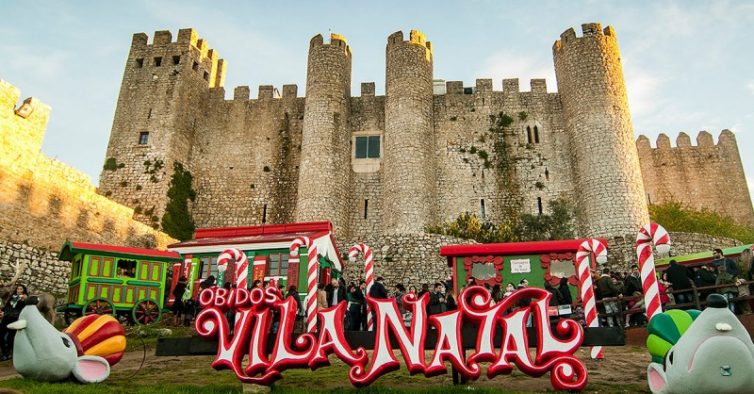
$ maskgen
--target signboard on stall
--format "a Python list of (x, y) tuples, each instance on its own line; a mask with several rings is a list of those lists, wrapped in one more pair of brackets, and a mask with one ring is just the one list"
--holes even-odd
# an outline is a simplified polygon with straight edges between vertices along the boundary
[(517, 274), (527, 273), (531, 273), (531, 263), (530, 259), (510, 259), (511, 267), (511, 273)]

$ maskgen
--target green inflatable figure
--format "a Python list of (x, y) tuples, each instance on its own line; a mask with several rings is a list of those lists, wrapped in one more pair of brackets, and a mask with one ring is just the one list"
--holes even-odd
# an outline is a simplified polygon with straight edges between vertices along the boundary
[(647, 378), (651, 391), (656, 394), (731, 393), (754, 393), (754, 345), (746, 329), (737, 318), (727, 307), (727, 300), (722, 295), (712, 294), (707, 299), (708, 308), (703, 312), (696, 310), (671, 310), (654, 316), (648, 326), (647, 346), (653, 358), (647, 369)]

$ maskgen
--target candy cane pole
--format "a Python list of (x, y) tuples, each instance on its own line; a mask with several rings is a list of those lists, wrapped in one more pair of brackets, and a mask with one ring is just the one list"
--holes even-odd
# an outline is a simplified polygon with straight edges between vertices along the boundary
[(317, 288), (318, 262), (318, 258), (317, 247), (313, 243), (309, 237), (299, 237), (292, 242), (290, 248), (290, 255), (289, 262), (297, 262), (299, 259), (299, 249), (303, 246), (307, 247), (308, 251), (308, 288), (306, 300), (307, 312), (307, 332), (315, 332), (317, 328)]
[[(601, 242), (595, 239), (590, 239), (582, 243), (579, 247), (576, 256), (576, 268), (579, 279), (579, 291), (584, 308), (585, 319), (587, 327), (599, 327), (599, 320), (597, 314), (593, 285), (590, 268), (590, 261), (594, 255), (600, 264), (605, 264), (607, 257), (607, 249)], [(592, 346), (590, 353), (592, 359), (604, 359), (604, 354), (601, 346)]]
[(651, 247), (653, 243), (659, 254), (667, 254), (670, 250), (671, 242), (667, 231), (661, 226), (655, 223), (651, 223), (642, 227), (638, 233), (636, 243), (636, 251), (643, 289), (648, 322), (657, 314), (662, 312), (660, 297), (655, 268), (654, 259)]
[[(368, 295), (371, 288), (374, 283), (374, 275), (373, 271), (374, 267), (372, 249), (364, 243), (359, 243), (349, 248), (349, 261), (355, 262), (358, 254), (360, 253), (364, 256), (365, 262), (365, 274), (367, 290), (365, 297)], [(373, 317), (367, 303), (367, 328), (369, 331), (373, 330)]]
[(237, 288), (243, 287), (246, 288), (247, 284), (248, 259), (242, 251), (234, 248), (230, 248), (222, 252), (218, 257), (217, 261), (219, 274), (218, 277), (218, 285), (221, 287), (224, 281), (225, 271), (227, 270), (228, 264), (232, 260), (235, 264), (235, 283)]

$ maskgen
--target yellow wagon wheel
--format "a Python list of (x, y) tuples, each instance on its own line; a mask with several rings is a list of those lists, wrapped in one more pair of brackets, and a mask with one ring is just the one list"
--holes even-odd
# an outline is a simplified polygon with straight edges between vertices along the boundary
[(90, 301), (82, 308), (82, 315), (90, 315), (94, 314), (103, 315), (113, 315), (115, 311), (113, 305), (109, 300), (102, 298), (98, 298)]
[(144, 299), (136, 303), (132, 311), (132, 317), (134, 322), (141, 325), (146, 325), (154, 323), (159, 320), (161, 313), (159, 306), (153, 299)]

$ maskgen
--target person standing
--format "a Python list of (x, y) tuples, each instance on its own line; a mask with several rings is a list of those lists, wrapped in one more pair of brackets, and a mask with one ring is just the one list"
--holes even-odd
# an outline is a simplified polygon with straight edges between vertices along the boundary
[(735, 276), (727, 272), (727, 264), (722, 264), (717, 267), (718, 273), (716, 285), (731, 285), (728, 287), (723, 287), (718, 289), (718, 292), (724, 295), (728, 300), (728, 308), (732, 311), (730, 312), (735, 312), (735, 304), (729, 300), (735, 297), (737, 293), (736, 280)]
[(339, 302), (345, 301), (346, 295), (346, 289), (340, 285), (340, 281), (334, 277), (331, 281), (331, 283), (326, 290), (327, 294), (327, 303), (328, 307), (336, 306)]
[(388, 293), (386, 288), (384, 285), (384, 278), (380, 276), (375, 279), (375, 281), (369, 290), (369, 296), (373, 298), (386, 299), (388, 298)]
[(438, 282), (434, 286), (433, 291), (430, 295), (430, 298), (428, 306), (429, 311), (428, 312), (429, 316), (442, 313), (446, 311), (446, 301), (443, 295), (442, 290), (442, 284)]
[(716, 268), (721, 265), (725, 265), (727, 273), (733, 276), (737, 276), (740, 274), (737, 266), (735, 262), (731, 259), (725, 257), (722, 250), (718, 248), (713, 250), (713, 263)]
[(365, 302), (365, 298), (359, 287), (354, 284), (350, 284), (346, 297), (348, 301), (348, 321), (349, 323), (345, 329), (358, 332), (361, 328), (362, 314), (362, 307)]
[(620, 304), (615, 298), (622, 295), (619, 289), (613, 282), (613, 278), (611, 277), (609, 268), (604, 268), (600, 277), (595, 286), (599, 289), (599, 299), (603, 300), (603, 304), (605, 309), (607, 323), (610, 328), (616, 325), (617, 318), (614, 316), (620, 312)]
[(25, 285), (17, 285), (13, 294), (9, 297), (2, 310), (2, 319), (0, 323), (0, 361), (8, 360), (11, 356), (13, 348), (16, 330), (8, 329), (7, 326), (12, 323), (17, 321), (21, 312), (25, 305), (28, 295), (28, 291)]
[(326, 309), (328, 306), (328, 302), (327, 293), (325, 289), (325, 286), (321, 283), (319, 283), (317, 287), (318, 287), (317, 294), (317, 310)]
[(173, 326), (179, 326), (182, 315), (185, 308), (185, 305), (183, 301), (183, 297), (187, 288), (187, 279), (185, 276), (181, 276), (172, 293), (174, 300), (173, 304), (171, 309), (173, 313)]
[(692, 287), (692, 283), (688, 269), (684, 266), (680, 265), (674, 260), (670, 260), (670, 265), (667, 269), (666, 272), (668, 280), (672, 286), (676, 304), (684, 304), (693, 302), (693, 294), (689, 291)]

